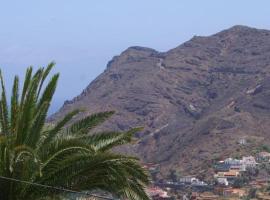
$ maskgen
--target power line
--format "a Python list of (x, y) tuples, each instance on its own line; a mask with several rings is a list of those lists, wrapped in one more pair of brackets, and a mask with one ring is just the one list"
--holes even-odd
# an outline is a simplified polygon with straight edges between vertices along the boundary
[(3, 177), (5, 176), (0, 176), (0, 180), (1, 179), (9, 181), (17, 182), (25, 184), (33, 185), (38, 187), (49, 188), (47, 189), (52, 189), (56, 190), (70, 193), (83, 195), (87, 196), (91, 196), (91, 197), (103, 199), (108, 200), (117, 200), (109, 197), (108, 197), (92, 194), (88, 192), (82, 192), (69, 189), (58, 187), (51, 186), (49, 185), (45, 185), (38, 183), (37, 183), (26, 181), (21, 180), (13, 178)]

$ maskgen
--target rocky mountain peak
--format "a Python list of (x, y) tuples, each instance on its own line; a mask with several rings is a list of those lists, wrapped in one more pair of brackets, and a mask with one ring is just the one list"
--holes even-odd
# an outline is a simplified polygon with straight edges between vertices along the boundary
[[(159, 53), (155, 50), (150, 48), (137, 46), (134, 46), (130, 47), (124, 51), (118, 56), (116, 56), (108, 63), (107, 68), (109, 68), (111, 69), (116, 67), (119, 66), (124, 63), (137, 62), (139, 62), (144, 59), (149, 57), (153, 57), (157, 55)], [(111, 67), (114, 66), (116, 66), (115, 67)]]
[[(123, 130), (136, 126), (145, 126), (144, 131), (138, 135), (138, 144), (121, 150), (139, 155), (146, 162), (161, 163), (161, 174), (165, 176), (169, 169), (176, 169), (184, 174), (197, 173), (199, 168), (206, 168), (208, 163), (215, 157), (217, 159), (229, 155), (239, 154), (239, 149), (243, 155), (252, 148), (263, 143), (270, 143), (269, 131), (270, 127), (270, 109), (269, 105), (270, 93), (270, 35), (268, 30), (263, 30), (242, 26), (236, 26), (207, 37), (195, 37), (175, 48), (164, 53), (160, 53), (152, 49), (143, 47), (131, 47), (110, 61), (106, 70), (92, 82), (82, 94), (66, 104), (52, 118), (56, 120), (60, 118), (66, 113), (76, 108), (83, 108), (87, 110), (86, 114), (107, 110), (114, 110), (118, 113), (101, 129)], [(252, 141), (246, 149), (238, 146), (237, 141), (243, 137)]]
[(158, 53), (157, 51), (151, 48), (138, 46), (132, 46), (130, 47), (122, 53), (129, 53), (133, 52), (140, 53), (150, 53), (148, 54), (154, 53)]

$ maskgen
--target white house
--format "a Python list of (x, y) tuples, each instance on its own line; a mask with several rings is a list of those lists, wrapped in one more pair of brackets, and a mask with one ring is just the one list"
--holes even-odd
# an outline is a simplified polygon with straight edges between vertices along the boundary
[(228, 178), (217, 178), (217, 182), (222, 185), (228, 186), (229, 184), (228, 180), (226, 179)]
[(231, 167), (229, 168), (233, 170), (246, 171), (247, 169), (248, 168), (255, 168), (257, 165), (257, 163), (254, 157), (252, 156), (246, 156), (248, 157), (243, 157), (240, 161), (239, 159), (235, 159), (229, 158), (224, 161), (224, 163), (229, 165)]
[(257, 165), (258, 164), (253, 156), (249, 156), (247, 157), (243, 157), (241, 161), (242, 161), (242, 165), (243, 165), (245, 169), (250, 168), (255, 168)]
[(179, 178), (179, 182), (182, 183), (188, 183), (186, 184), (196, 183), (200, 181), (195, 177), (191, 176), (185, 176), (187, 177), (183, 177)]

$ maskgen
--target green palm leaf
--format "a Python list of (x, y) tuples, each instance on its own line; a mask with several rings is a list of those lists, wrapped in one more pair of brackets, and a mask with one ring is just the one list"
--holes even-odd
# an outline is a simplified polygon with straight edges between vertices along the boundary
[(86, 134), (92, 129), (96, 127), (105, 121), (113, 115), (115, 113), (112, 111), (108, 111), (110, 112), (102, 112), (95, 114), (91, 115), (80, 120), (72, 124), (67, 130), (67, 134), (71, 134), (70, 135), (74, 134), (78, 135), (79, 134), (81, 135)]
[(10, 118), (11, 124), (11, 132), (15, 132), (16, 130), (16, 126), (18, 117), (19, 107), (19, 80), (18, 76), (15, 76), (13, 86), (11, 101), (11, 110), (10, 115), (11, 113), (11, 120)]
[(111, 193), (116, 196), (133, 200), (148, 200), (149, 198), (145, 192), (145, 188), (149, 183), (149, 177), (147, 173), (141, 166), (137, 158), (115, 153), (111, 149), (120, 145), (133, 143), (135, 133), (142, 130), (139, 128), (132, 129), (125, 132), (115, 132), (110, 131), (99, 133), (92, 133), (95, 128), (100, 125), (112, 116), (114, 112), (110, 111), (97, 113), (83, 118), (78, 116), (82, 111), (76, 110), (69, 113), (55, 124), (47, 124), (46, 121), (48, 110), (55, 92), (59, 74), (53, 75), (51, 79), (47, 82), (50, 71), (53, 69), (54, 63), (50, 63), (46, 68), (41, 68), (33, 73), (32, 67), (27, 69), (21, 95), (19, 91), (19, 78), (15, 76), (11, 96), (10, 109), (7, 104), (6, 92), (2, 75), (0, 70), (1, 93), (0, 106), (0, 152), (0, 177), (7, 177), (13, 180), (20, 180), (15, 182), (0, 179), (1, 200), (14, 200), (27, 199), (31, 200), (40, 199), (43, 197), (55, 197), (62, 194), (59, 190), (48, 190), (48, 188), (19, 181), (21, 180), (30, 183), (49, 185), (54, 187), (67, 188), (80, 191), (84, 191), (103, 190)]
[(24, 101), (24, 99), (29, 89), (29, 86), (31, 82), (32, 76), (32, 71), (33, 71), (32, 67), (29, 67), (26, 72), (25, 79), (23, 87), (23, 89), (21, 97), (21, 105)]
[(92, 147), (96, 150), (94, 151), (103, 151), (103, 152), (111, 149), (117, 146), (133, 142), (134, 134), (142, 130), (142, 128), (140, 127), (138, 128), (134, 128), (126, 132), (105, 132), (91, 135), (85, 136), (78, 138), (80, 139), (86, 143), (93, 146)]
[(80, 110), (74, 110), (66, 115), (63, 119), (56, 124), (55, 127), (47, 131), (44, 131), (42, 135), (39, 139), (37, 146), (38, 150), (43, 144), (50, 144), (50, 143), (53, 139), (67, 124), (72, 118), (80, 112)]
[(55, 64), (56, 63), (53, 62), (49, 63), (43, 74), (42, 79), (40, 83), (40, 84), (37, 95), (38, 97), (42, 89), (42, 87), (44, 83), (44, 82), (48, 76), (50, 72), (55, 65)]

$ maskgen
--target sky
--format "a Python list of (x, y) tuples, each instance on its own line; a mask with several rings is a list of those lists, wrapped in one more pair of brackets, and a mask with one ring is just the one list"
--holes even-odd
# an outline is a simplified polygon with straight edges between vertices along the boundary
[(56, 112), (65, 100), (69, 100), (80, 94), (89, 83), (105, 70), (107, 62), (114, 56), (119, 54), (130, 46), (143, 46), (153, 48), (159, 51), (166, 51), (179, 45), (196, 35), (204, 36), (212, 34), (235, 25), (245, 25), (258, 28), (270, 29), (269, 10), (270, 0), (139, 0), (46, 0), (42, 1), (32, 0), (0, 0), (0, 67), (4, 74), (8, 91), (10, 91), (12, 80), (15, 74), (19, 75), (22, 81), (26, 68), (31, 65), (35, 67), (45, 66), (52, 61), (56, 62), (55, 72), (60, 72), (61, 76), (56, 94), (50, 112)]

